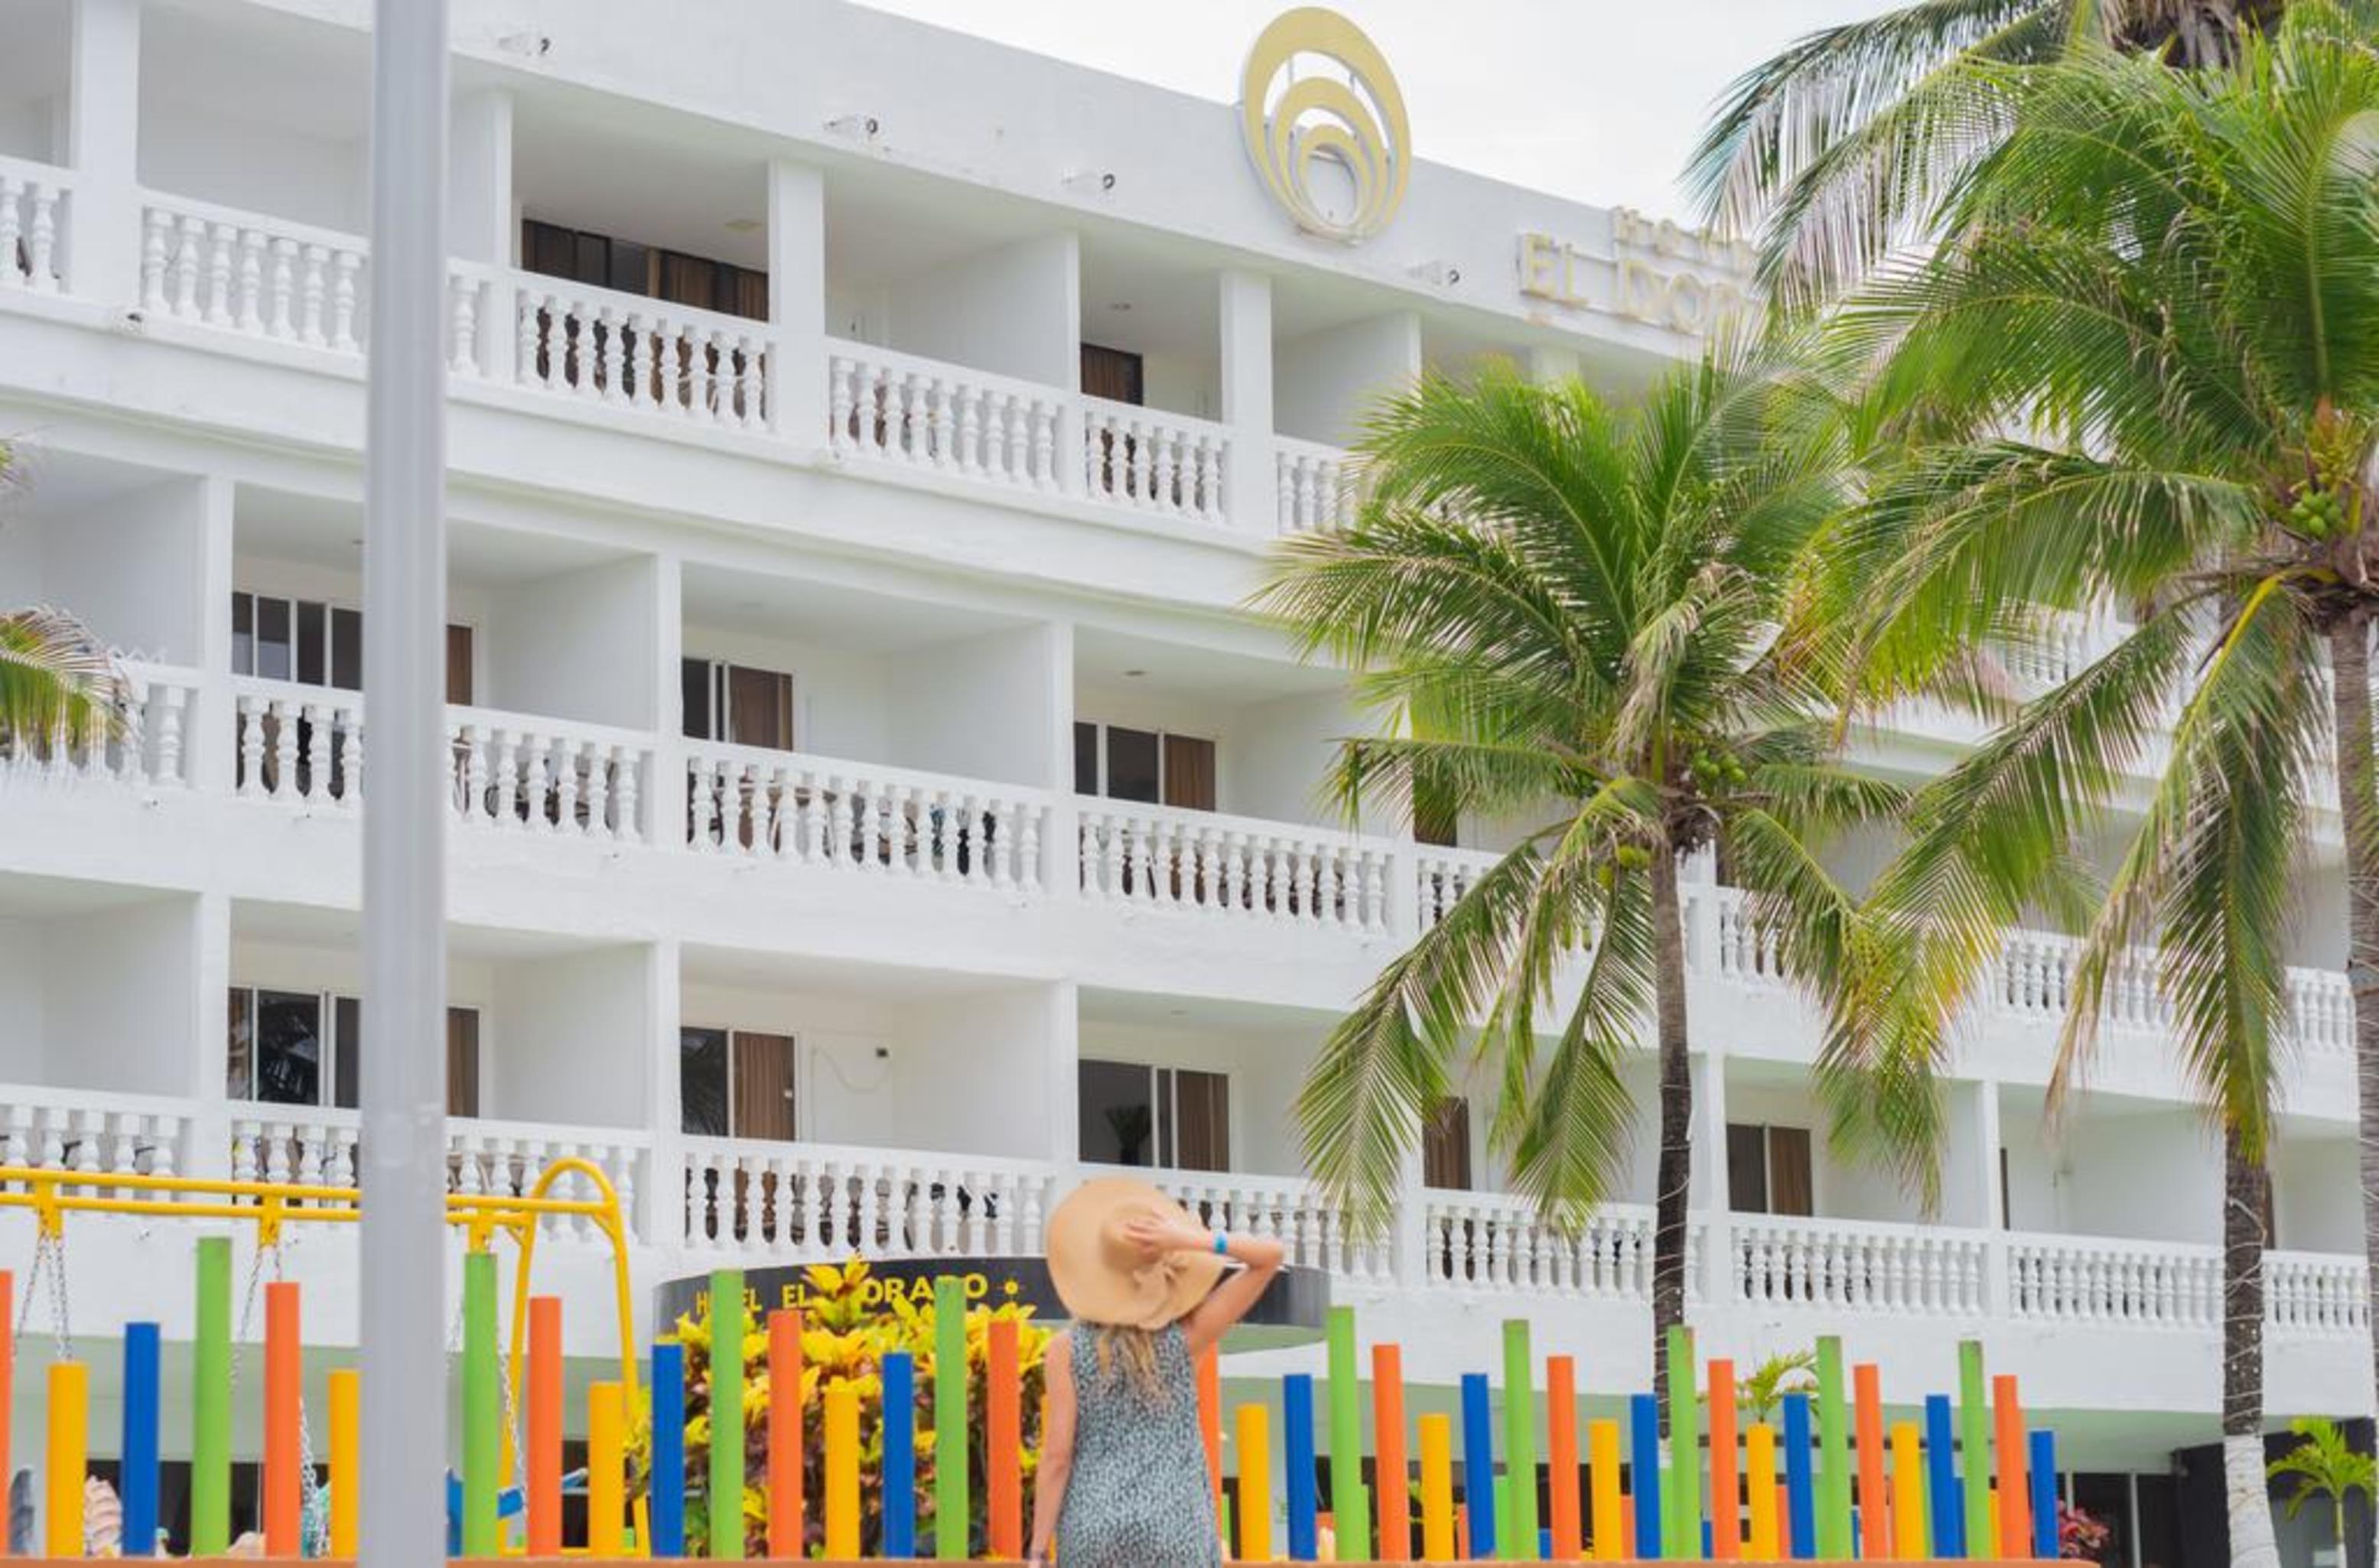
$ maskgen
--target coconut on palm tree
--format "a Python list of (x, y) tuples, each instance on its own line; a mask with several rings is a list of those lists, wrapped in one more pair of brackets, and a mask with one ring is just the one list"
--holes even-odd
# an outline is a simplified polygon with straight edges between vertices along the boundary
[(1383, 715), (1382, 733), (1342, 742), (1332, 784), (1346, 809), (1423, 810), (1530, 825), (1451, 909), (1390, 963), (1325, 1043), (1297, 1103), (1310, 1167), (1327, 1190), (1359, 1214), (1383, 1215), (1426, 1116), (1459, 1074), (1483, 1064), (1496, 1085), (1491, 1137), (1517, 1190), (1566, 1222), (1608, 1194), (1634, 1118), (1621, 1072), (1649, 1021), (1660, 1080), (1653, 1360), (1666, 1407), (1665, 1329), (1683, 1319), (1692, 1108), (1679, 861), (1718, 845), (1796, 973), (1832, 972), (1854, 904), (1821, 866), (1815, 847), (1829, 830), (1892, 809), (1896, 791), (1834, 766), (1825, 709), (1833, 699), (1822, 642), (1793, 626), (1801, 564), (1842, 502), (1840, 453), (1818, 434), (1806, 387), (1772, 364), (1711, 362), (1674, 371), (1634, 406), (1613, 410), (1582, 384), (1534, 385), (1502, 367), (1464, 384), (1432, 375), (1373, 412), (1359, 446), (1369, 499), (1350, 529), (1286, 542), (1259, 600), (1309, 653), (1334, 657), (1356, 673), (1358, 697)]
[[(1841, 582), (1857, 585), (1863, 667), (1886, 687), (1917, 678), (1989, 637), (2023, 638), (2047, 612), (2119, 605), (2137, 621), (2130, 635), (2024, 712), (1913, 802), (1910, 846), (1872, 891), (1870, 932), (1895, 983), (1865, 995), (1828, 1053), (1838, 1082), (1869, 1070), (1920, 1084), (2005, 927), (2034, 905), (2064, 911), (2087, 929), (2051, 1092), (2059, 1099), (2088, 1068), (2103, 997), (2131, 943), (2152, 940), (2181, 1060), (2221, 1128), (2226, 1147), (2226, 1441), (2236, 1562), (2275, 1561), (2261, 1478), (2262, 1192), (2288, 1022), (2286, 964), (2300, 867), (2328, 809), (2343, 816), (2367, 1187), (2379, 1171), (2379, 835), (2373, 781), (2369, 645), (2379, 599), (2379, 516), (2369, 507), (2379, 434), (2378, 58), (2337, 6), (2300, 0), (2269, 37), (2246, 36), (2223, 69), (2184, 73), (2096, 48), (2023, 70), (1971, 65), (1938, 90), (1944, 112), (2014, 117), (1946, 196), (1936, 252), (1848, 303), (1837, 320), (1839, 341), (1873, 368), (1875, 405), (1912, 433), (1916, 449), (1841, 537)], [(2153, 778), (2102, 895), (2074, 852), (2083, 832), (2111, 822), (2121, 781), (2143, 771)]]

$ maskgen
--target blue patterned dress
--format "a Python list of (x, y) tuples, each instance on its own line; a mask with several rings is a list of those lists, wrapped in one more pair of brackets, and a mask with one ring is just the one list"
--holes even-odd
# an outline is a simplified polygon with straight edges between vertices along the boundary
[(1072, 1463), (1056, 1533), (1058, 1560), (1067, 1568), (1220, 1568), (1220, 1547), (1200, 1424), (1195, 1367), (1177, 1323), (1154, 1335), (1162, 1395), (1153, 1399), (1134, 1381), (1119, 1359), (1102, 1376), (1094, 1326), (1077, 1323), (1069, 1331), (1078, 1408)]

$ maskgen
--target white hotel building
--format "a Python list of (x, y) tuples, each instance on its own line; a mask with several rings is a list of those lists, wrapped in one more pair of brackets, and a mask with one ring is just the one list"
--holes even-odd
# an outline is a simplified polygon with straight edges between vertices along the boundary
[[(1458, 1372), (1494, 1365), (1496, 1320), (1523, 1315), (1601, 1404), (1647, 1384), (1652, 1123), (1643, 1124), (1625, 1198), (1570, 1239), (1505, 1196), (1469, 1105), (1436, 1130), (1391, 1237), (1350, 1240), (1301, 1178), (1288, 1101), (1337, 1011), (1497, 848), (1469, 823), (1438, 845), (1389, 820), (1351, 831), (1316, 801), (1332, 739), (1359, 725), (1340, 675), (1299, 663), (1238, 609), (1278, 537), (1332, 525), (1352, 422), (1382, 388), (1497, 355), (1624, 396), (1681, 356), (1736, 274), (1728, 257), (1608, 211), (1420, 162), (1391, 222), (1359, 244), (1303, 232), (1255, 171), (1236, 110), (826, 0), (656, 7), (633, 0), (465, 0), (455, 6), (451, 236), (451, 1167), (458, 1188), (497, 1189), (564, 1152), (599, 1161), (630, 1202), (638, 1288), (728, 1262), (1019, 1250), (1085, 1164), (1136, 1162), (1235, 1227), (1278, 1231), (1442, 1400)], [(0, 501), (0, 606), (68, 606), (127, 656), (138, 731), (102, 754), (0, 765), (0, 1134), (9, 1162), (339, 1183), (352, 1173), (357, 1050), (360, 576), (367, 0), (0, 0), (0, 423), (22, 486)], [(1705, 1351), (1750, 1362), (1838, 1330), (1899, 1401), (1953, 1383), (1955, 1342), (1976, 1334), (2062, 1441), (2094, 1509), (2141, 1507), (2146, 1562), (2173, 1557), (2176, 1453), (2216, 1440), (2220, 1151), (2177, 1077), (2151, 986), (2127, 975), (2092, 1092), (2053, 1134), (2041, 1106), (2074, 943), (2047, 931), (2019, 935), (1962, 1040), (1938, 1215), (1881, 1176), (1831, 1160), (1809, 1083), (1814, 1015), (1775, 975), (1733, 891), (1697, 866), (1687, 905), (1697, 1106), (1692, 1316)], [(2308, 866), (2269, 1283), (2272, 1411), (2369, 1414), (2339, 877)], [(191, 1226), (88, 1218), (68, 1226), (72, 1328), (96, 1356), (127, 1316), (189, 1333)], [(353, 1343), (353, 1236), (317, 1229), (290, 1248), (318, 1344)], [(612, 1338), (598, 1248), (562, 1228), (537, 1264), (573, 1296), (572, 1346), (592, 1376)], [(1974, 739), (1961, 721), (1912, 712), (1866, 743), (1875, 766), (1920, 776)], [(0, 1212), (0, 1267), (30, 1266), (33, 1222)], [(1234, 1357), (1235, 1377), (1309, 1361), (1297, 1348)], [(26, 1376), (15, 1414), (29, 1453), (39, 1384)]]

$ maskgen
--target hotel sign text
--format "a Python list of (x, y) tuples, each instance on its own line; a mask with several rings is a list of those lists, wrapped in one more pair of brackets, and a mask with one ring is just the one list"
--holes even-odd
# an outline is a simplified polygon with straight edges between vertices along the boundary
[(1564, 239), (1538, 232), (1524, 232), (1518, 238), (1518, 284), (1521, 295), (1571, 308), (1595, 310), (1636, 320), (1690, 335), (1706, 334), (1745, 308), (1750, 298), (1751, 253), (1741, 242), (1618, 208), (1612, 214), (1612, 253), (1600, 255)]

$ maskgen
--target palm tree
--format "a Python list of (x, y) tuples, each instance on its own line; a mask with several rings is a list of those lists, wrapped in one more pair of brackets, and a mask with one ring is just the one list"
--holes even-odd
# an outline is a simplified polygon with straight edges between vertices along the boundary
[(2287, 1499), (2287, 1514), (2292, 1521), (2307, 1501), (2326, 1500), (2332, 1511), (2335, 1535), (2343, 1561), (2346, 1545), (2346, 1504), (2349, 1494), (2359, 1490), (2371, 1498), (2379, 1471), (2373, 1455), (2355, 1452), (2336, 1422), (2326, 1417), (2304, 1417), (2291, 1422), (2290, 1431), (2304, 1440), (2265, 1467), (2269, 1480), (2293, 1479), (2296, 1484)]
[[(2028, 71), (1974, 65), (1939, 88), (1943, 113), (1985, 115), (2022, 104), (1998, 148), (1968, 168), (1944, 199), (1938, 248), (1843, 308), (1838, 340), (1875, 366), (1874, 404), (1915, 438), (1916, 449), (1841, 537), (1840, 571), (1861, 593), (1861, 668), (1889, 688), (1989, 637), (2025, 637), (2047, 611), (2123, 606), (2138, 622), (2131, 635), (2023, 713), (1912, 803), (1910, 847), (1872, 889), (1866, 925), (1884, 956), (1826, 1054), (1838, 1103), (1855, 1109), (1866, 1072), (1923, 1091), (1950, 1017), (2028, 900), (2088, 925), (2051, 1092), (2057, 1104), (2088, 1067), (2102, 999), (2133, 937), (2153, 935), (2183, 1064), (2220, 1123), (2226, 1146), (2226, 1459), (2234, 1497), (2261, 1498), (2262, 1201), (2279, 1062), (2288, 1042), (2285, 949), (2294, 902), (2291, 880), (2324, 806), (2335, 802), (2345, 825), (2353, 971), (2379, 972), (2379, 800), (2373, 797), (2369, 639), (2379, 607), (2379, 514), (2369, 512), (2379, 438), (2379, 230), (2368, 193), (2378, 168), (2379, 61), (2336, 6), (2301, 0), (2269, 37), (2245, 37), (2224, 70), (2186, 73), (2087, 47)], [(2119, 778), (2144, 766), (2156, 778), (2101, 899), (2072, 852), (2081, 830), (2107, 820)], [(2357, 1034), (2365, 1182), (2379, 1180), (2379, 1003), (2357, 991)], [(2235, 1561), (2274, 1562), (2267, 1507), (2233, 1515)]]
[(52, 748), (94, 743), (118, 731), (124, 720), (126, 686), (112, 654), (80, 621), (61, 609), (39, 607), (0, 613), (0, 755), (19, 755)]
[(1789, 1393), (1814, 1393), (1817, 1388), (1814, 1378), (1818, 1357), (1813, 1348), (1771, 1355), (1736, 1381), (1736, 1401), (1743, 1413), (1755, 1422), (1769, 1421)]
[[(1632, 1117), (1620, 1070), (1648, 1016), (1658, 1048), (1660, 1125), (1653, 1309), (1656, 1376), (1666, 1409), (1665, 1329), (1683, 1320), (1692, 1104), (1678, 861), (1717, 844), (1796, 972), (1823, 977), (1835, 968), (1853, 903), (1820, 866), (1812, 846), (1828, 829), (1893, 809), (1897, 792), (1831, 765), (1826, 664), (1817, 639), (1789, 632), (1801, 561), (1841, 503), (1840, 456), (1813, 417), (1809, 389), (1776, 365), (1713, 361), (1672, 373), (1636, 406), (1614, 411), (1583, 385), (1532, 386), (1504, 366), (1464, 384), (1432, 375), (1373, 412), (1359, 449), (1371, 495), (1351, 529), (1287, 541), (1258, 598), (1308, 655), (1329, 654), (1356, 672), (1358, 696), (1385, 718), (1382, 734), (1341, 742), (1331, 787), (1349, 814), (1379, 804), (1538, 823), (1383, 972), (1324, 1043), (1297, 1104), (1309, 1164), (1324, 1188), (1361, 1218), (1383, 1215), (1422, 1122), (1467, 1060), (1494, 1064), (1493, 1142), (1516, 1188), (1564, 1224), (1605, 1196)], [(1576, 998), (1554, 1018), (1556, 980)]]
[(1686, 179), (1709, 220), (1737, 233), (1763, 235), (1763, 267), (1789, 296), (1831, 297), (1928, 225), (1938, 198), (1998, 143), (2007, 123), (2000, 113), (1979, 117), (1950, 82), (1962, 66), (2046, 64), (2081, 48), (2116, 49), (2187, 69), (2216, 66), (2235, 58), (2243, 41), (2273, 25), (2288, 0), (1913, 0), (1876, 17), (1814, 31), (1733, 81), (1690, 159)]

